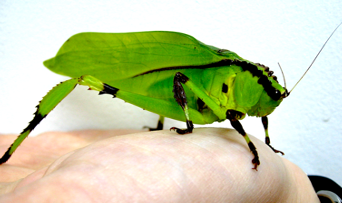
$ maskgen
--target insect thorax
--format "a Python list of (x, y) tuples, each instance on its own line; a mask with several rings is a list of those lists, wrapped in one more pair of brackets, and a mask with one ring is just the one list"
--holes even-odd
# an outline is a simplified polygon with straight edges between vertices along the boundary
[[(257, 64), (248, 63), (249, 67), (245, 68), (247, 63), (238, 63), (238, 65), (231, 65), (226, 68), (233, 71), (228, 72), (224, 80), (221, 85), (222, 89), (217, 101), (225, 110), (232, 109), (251, 116), (262, 117), (271, 114), (276, 107), (281, 103), (282, 99), (281, 95), (285, 90), (276, 80), (276, 79), (272, 74), (267, 67)], [(275, 95), (278, 90), (279, 96)]]

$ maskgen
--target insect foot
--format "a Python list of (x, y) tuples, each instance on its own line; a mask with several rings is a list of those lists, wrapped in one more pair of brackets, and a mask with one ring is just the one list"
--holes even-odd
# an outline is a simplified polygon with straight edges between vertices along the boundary
[(181, 129), (176, 127), (172, 127), (171, 126), (170, 131), (173, 130), (174, 130), (179, 134), (187, 134), (192, 133), (192, 129), (188, 130), (190, 129)]
[(257, 171), (258, 164), (259, 166), (260, 164), (259, 157), (256, 149), (253, 143), (251, 142), (249, 143), (248, 144), (248, 145), (250, 149), (254, 156), (253, 160), (252, 161), (253, 165), (254, 163), (254, 168), (251, 168)]
[[(285, 155), (285, 153), (274, 148), (269, 144), (265, 143), (276, 153), (279, 153), (283, 155)], [(266, 139), (267, 139), (267, 138), (266, 137)]]
[(281, 151), (277, 150), (270, 145), (270, 138), (268, 132), (268, 120), (267, 116), (265, 116), (260, 119), (262, 119), (262, 123), (265, 130), (266, 135), (265, 140), (265, 144), (266, 144), (276, 153), (281, 153), (283, 155), (285, 154)]
[(170, 132), (172, 130), (174, 130), (179, 134), (185, 134), (192, 133), (194, 127), (192, 121), (187, 120), (186, 122), (187, 126), (187, 129), (182, 129), (174, 127), (170, 128)]

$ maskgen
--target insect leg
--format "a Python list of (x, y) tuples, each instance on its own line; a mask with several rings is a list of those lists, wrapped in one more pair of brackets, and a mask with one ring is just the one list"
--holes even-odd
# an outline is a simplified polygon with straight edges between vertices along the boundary
[(34, 112), (34, 117), (33, 119), (29, 124), (21, 133), (11, 146), (8, 149), (0, 159), (0, 164), (5, 163), (11, 156), (18, 147), (23, 141), (30, 133), (47, 115), (58, 103), (72, 91), (77, 84), (78, 83), (78, 79), (70, 79), (59, 84), (52, 89), (47, 94), (40, 102), (35, 113)]
[(191, 120), (190, 121), (189, 110), (187, 103), (186, 95), (183, 87), (181, 83), (185, 84), (189, 79), (189, 78), (182, 74), (178, 72), (177, 72), (174, 78), (174, 83), (173, 87), (174, 97), (179, 105), (181, 106), (184, 112), (186, 120), (187, 128), (188, 129), (181, 129), (174, 127), (173, 127), (169, 130), (176, 130), (178, 134), (183, 134), (192, 133), (193, 128), (193, 124)]
[(100, 91), (100, 94), (104, 92), (114, 95), (118, 90), (103, 83), (99, 80), (94, 77), (86, 75), (79, 78), (75, 78), (65, 81), (61, 83), (56, 86), (46, 94), (40, 102), (35, 113), (34, 114), (34, 118), (13, 143), (4, 154), (0, 159), (0, 164), (5, 163), (11, 156), (18, 147), (23, 141), (32, 131), (49, 113), (51, 111), (74, 89), (77, 84), (89, 86), (89, 89), (94, 90)]
[(265, 143), (276, 153), (281, 153), (283, 155), (285, 154), (281, 151), (274, 149), (270, 144), (270, 140), (268, 132), (268, 120), (267, 116), (265, 116), (260, 119), (262, 119), (262, 123), (265, 130)]
[[(182, 120), (182, 117), (179, 117), (183, 112), (181, 108), (177, 105), (171, 102), (166, 101), (137, 94), (118, 89), (107, 84), (103, 82), (96, 78), (89, 75), (85, 75), (78, 78), (75, 78), (62, 82), (47, 93), (37, 107), (34, 118), (18, 137), (5, 153), (0, 159), (0, 164), (4, 163), (10, 158), (13, 153), (23, 141), (35, 127), (39, 124), (41, 120), (45, 118), (50, 111), (54, 109), (59, 103), (65, 97), (72, 91), (77, 84), (82, 85), (88, 86), (90, 90), (94, 90), (99, 91), (99, 94), (109, 94), (115, 97), (122, 99), (127, 102), (138, 105), (143, 108), (152, 112), (158, 112), (162, 115), (165, 114), (169, 114), (173, 118), (178, 120)], [(198, 121), (202, 123), (205, 120), (201, 114), (196, 110), (189, 108), (189, 112), (196, 117)]]
[[(218, 119), (222, 120), (226, 119), (226, 115), (225, 113), (226, 111), (211, 98), (210, 97), (206, 92), (194, 83), (186, 76), (183, 74), (179, 72), (177, 72), (174, 78), (174, 87), (173, 91), (174, 93), (174, 97), (179, 105), (182, 107), (187, 123), (188, 130), (193, 128), (192, 121), (190, 120), (189, 113), (190, 112), (193, 118), (199, 117), (203, 117), (202, 115), (198, 114), (195, 113), (199, 111), (193, 112), (192, 109), (188, 109), (186, 97), (182, 84), (186, 86), (200, 99), (211, 109), (218, 118)], [(174, 130), (181, 134), (183, 133), (178, 132), (179, 131), (183, 131), (177, 128), (170, 128)], [(197, 115), (194, 117), (193, 114)]]
[(157, 126), (156, 128), (152, 128), (147, 126), (142, 127), (144, 128), (148, 128), (150, 131), (163, 130), (164, 122), (164, 116), (162, 116), (160, 115)]
[(242, 113), (239, 112), (234, 110), (227, 110), (226, 115), (227, 119), (229, 119), (231, 123), (231, 124), (234, 128), (236, 130), (243, 136), (247, 143), (251, 152), (253, 153), (254, 157), (252, 161), (253, 165), (254, 163), (254, 167), (253, 169), (257, 170), (257, 166), (260, 165), (259, 157), (256, 148), (248, 136), (245, 132), (241, 124), (238, 120), (238, 118), (240, 118), (242, 114)]

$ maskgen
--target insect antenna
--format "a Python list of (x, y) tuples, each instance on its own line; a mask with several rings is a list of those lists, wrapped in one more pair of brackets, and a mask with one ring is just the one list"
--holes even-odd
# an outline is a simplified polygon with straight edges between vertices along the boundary
[(278, 61), (278, 65), (281, 71), (284, 82), (284, 86), (286, 90), (286, 81), (284, 73), (282, 68), (279, 62)]
[(333, 35), (337, 29), (341, 26), (342, 22), (334, 29), (334, 30), (329, 37), (325, 42), (321, 48), (318, 53), (315, 57), (310, 65), (299, 80), (297, 82), (294, 86), (289, 93), (290, 94), (297, 85), (302, 79), (306, 74), (312, 66), (317, 58), (320, 54), (321, 52), (324, 48), (327, 43)]
[(284, 94), (281, 96), (284, 98), (288, 97), (290, 93), (289, 93), (287, 89), (285, 75), (281, 66), (279, 62), (278, 61), (278, 65), (281, 71), (284, 82), (284, 86), (285, 90)]

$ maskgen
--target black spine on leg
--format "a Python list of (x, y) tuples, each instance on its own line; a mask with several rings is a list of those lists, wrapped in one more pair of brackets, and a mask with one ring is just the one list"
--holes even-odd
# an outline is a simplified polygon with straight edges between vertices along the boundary
[[(187, 108), (187, 101), (186, 96), (182, 83), (184, 84), (190, 79), (178, 71), (175, 75), (174, 79), (174, 83), (173, 87), (174, 97), (177, 102), (182, 108), (184, 111), (186, 106)], [(187, 130), (186, 128), (185, 130), (174, 127), (171, 128), (171, 130), (176, 130), (178, 134), (183, 134), (192, 133), (193, 129), (193, 125), (192, 121), (188, 120), (188, 117), (186, 122), (187, 126)]]
[(185, 134), (192, 133), (194, 126), (193, 128), (193, 124), (192, 121), (188, 121), (187, 119), (186, 123), (187, 125), (187, 129), (182, 129), (175, 127), (170, 128), (170, 130), (174, 130), (179, 134)]
[(188, 132), (188, 133), (192, 133), (193, 127), (194, 129), (193, 122), (188, 120), (186, 121)]
[(262, 123), (263, 125), (265, 130), (269, 129), (268, 128), (268, 120), (267, 116), (265, 116), (260, 119), (262, 119)]
[(161, 120), (158, 120), (158, 123), (156, 128), (153, 128), (145, 126), (146, 127), (150, 130), (148, 131), (152, 131), (163, 130), (163, 124)]
[(231, 124), (235, 130), (239, 132), (242, 136), (245, 136), (246, 134), (240, 122), (235, 118), (240, 117), (241, 117), (241, 113), (237, 111), (233, 110), (227, 110), (226, 115), (227, 119), (229, 119), (231, 123)]
[[(44, 115), (44, 116), (39, 113), (38, 112), (39, 108), (39, 104), (37, 107), (37, 111), (34, 114), (34, 118), (30, 121), (28, 126), (20, 133), (19, 138), (23, 133), (27, 132), (31, 132), (47, 115)], [(12, 148), (13, 144), (12, 144), (0, 159), (0, 164), (2, 164), (8, 161), (8, 160), (11, 156), (13, 152), (11, 154), (10, 152)]]
[(8, 161), (8, 160), (11, 156), (12, 155), (8, 152), (10, 152), (10, 147), (4, 154), (0, 160), (0, 164), (2, 164)]
[[(266, 135), (265, 139), (265, 143), (276, 153), (281, 153), (283, 156), (284, 154), (283, 152), (276, 149), (272, 147), (270, 143), (270, 139), (268, 135)], [(267, 116), (265, 116), (260, 119), (262, 119), (262, 123), (265, 130), (266, 132), (268, 128), (268, 120)]]
[(37, 112), (33, 115), (35, 115), (32, 121), (30, 121), (28, 126), (23, 130), (21, 134), (27, 131), (32, 131), (44, 118), (48, 115), (44, 115), (44, 116), (39, 113), (38, 114), (39, 106), (37, 106)]
[[(242, 114), (243, 113), (233, 110), (227, 110), (226, 115), (227, 119), (229, 119), (233, 128), (241, 134), (245, 139), (248, 138), (248, 137), (243, 128), (241, 124), (238, 120), (237, 118), (241, 118)], [(260, 165), (259, 157), (256, 148), (252, 142), (248, 139), (248, 143), (247, 143), (250, 150), (254, 156), (252, 163), (254, 164), (254, 168), (253, 169), (257, 170), (257, 166)]]
[(265, 143), (273, 149), (270, 145), (270, 138), (269, 137), (265, 137)]
[(174, 83), (173, 87), (174, 97), (179, 105), (181, 106), (184, 111), (184, 107), (188, 104), (187, 103), (186, 97), (184, 89), (181, 84), (181, 83), (185, 84), (189, 79), (189, 78), (182, 74), (178, 72), (177, 72), (174, 78)]
[[(267, 131), (268, 127), (268, 118), (265, 116), (261, 118), (262, 120), (263, 128), (264, 126), (265, 131)], [(268, 146), (270, 143), (270, 139), (267, 135), (265, 138), (265, 142)]]
[(98, 93), (100, 94), (98, 95), (107, 94), (113, 95), (113, 97), (116, 97), (116, 95), (119, 90), (119, 89), (116, 88), (109, 85), (105, 83), (102, 85), (104, 85), (104, 89)]
[(163, 129), (163, 125), (162, 121), (158, 120), (158, 122), (156, 130), (162, 130)]
[(257, 170), (257, 166), (260, 165), (260, 162), (257, 150), (256, 149), (256, 148), (252, 142), (249, 142), (248, 145), (250, 149), (251, 152), (253, 153), (254, 157), (252, 161), (253, 165), (254, 163), (254, 167), (253, 169)]

